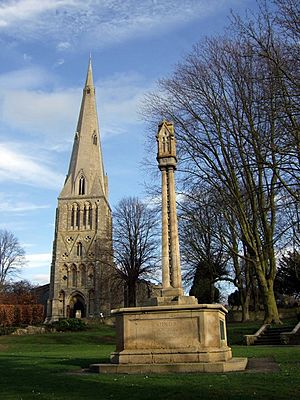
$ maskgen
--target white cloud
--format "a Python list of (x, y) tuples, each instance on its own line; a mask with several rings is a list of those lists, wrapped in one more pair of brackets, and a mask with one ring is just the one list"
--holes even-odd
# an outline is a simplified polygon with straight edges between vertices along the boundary
[(71, 47), (71, 43), (69, 42), (61, 42), (57, 44), (57, 50), (59, 51), (63, 51), (69, 49)]
[(18, 221), (12, 220), (13, 221), (0, 222), (0, 229), (3, 229), (8, 230), (14, 232), (23, 232), (27, 230), (28, 229), (28, 225), (27, 224), (23, 219), (19, 219)]
[(30, 254), (26, 255), (26, 259), (27, 263), (26, 268), (27, 270), (31, 269), (42, 268), (46, 266), (50, 266), (51, 262), (52, 254), (50, 253), (37, 253), (33, 254)]
[(50, 280), (50, 276), (49, 273), (47, 274), (40, 274), (32, 275), (30, 278), (31, 283), (39, 285), (43, 285), (48, 284)]
[(95, 46), (102, 47), (116, 42), (120, 42), (133, 37), (144, 35), (153, 35), (191, 21), (197, 18), (201, 19), (217, 11), (225, 4), (233, 5), (239, 0), (145, 0), (141, 1), (131, 0), (42, 0), (20, 0), (18, 1), (4, 1), (0, 9), (0, 28), (7, 34), (17, 39), (38, 40), (46, 37), (54, 42), (59, 50), (64, 49), (62, 43), (67, 43), (78, 49), (79, 45), (84, 48), (90, 48), (91, 43)]
[(53, 81), (53, 77), (40, 68), (31, 66), (33, 67), (17, 70), (6, 73), (0, 75), (0, 96), (3, 97), (3, 95), (9, 91), (17, 89), (19, 90), (26, 89), (26, 90), (39, 88), (41, 86)]
[[(131, 74), (116, 74), (108, 79), (97, 82), (97, 99), (98, 99), (101, 127), (101, 132), (104, 132), (104, 137), (107, 135), (114, 135), (126, 133), (130, 133), (129, 126), (140, 122), (140, 119), (137, 113), (138, 107), (143, 97), (147, 91), (151, 89), (151, 82), (146, 84), (142, 76), (133, 73)], [(116, 120), (115, 116), (119, 116)]]
[(26, 202), (20, 202), (3, 195), (0, 194), (0, 213), (22, 213), (35, 211), (41, 209), (45, 209), (50, 208), (50, 205), (40, 205), (32, 203)]
[[(82, 92), (82, 87), (74, 88), (56, 88), (56, 81), (54, 76), (50, 76), (44, 71), (38, 68), (33, 68), (16, 71), (9, 74), (0, 75), (0, 121), (9, 127), (25, 132), (31, 135), (39, 135), (39, 144), (50, 150), (60, 152), (70, 149), (78, 117)], [(95, 82), (101, 133), (102, 137), (130, 132), (129, 126), (140, 121), (137, 112), (138, 106), (145, 92), (151, 88), (151, 83), (146, 83), (142, 76), (132, 73), (130, 74), (116, 74), (106, 79), (101, 79)], [(54, 88), (47, 91), (42, 91), (38, 88), (54, 82)]]
[(10, 0), (8, 1), (3, 1), (0, 10), (0, 27), (6, 27), (19, 22), (28, 20), (36, 18), (41, 14), (46, 12), (57, 8), (63, 6), (72, 5), (77, 2), (65, 0), (42, 0), (44, 1), (36, 0)]
[(52, 168), (37, 161), (31, 157), (20, 152), (13, 148), (11, 144), (4, 143), (0, 143), (0, 181), (13, 181), (21, 184), (25, 184), (57, 190), (61, 187), (64, 177), (60, 174), (56, 172)]
[(2, 103), (2, 120), (8, 125), (22, 130), (32, 134), (39, 134), (41, 143), (46, 136), (50, 137), (53, 144), (57, 141), (59, 142), (63, 140), (69, 139), (76, 126), (76, 121), (78, 113), (80, 101), (80, 89), (69, 89), (67, 90), (60, 90), (49, 92), (34, 90), (13, 90), (7, 91), (2, 94), (3, 98)]
[(27, 203), (17, 203), (13, 204), (9, 203), (1, 203), (0, 208), (0, 214), (1, 212), (10, 213), (23, 213), (25, 212), (34, 211), (38, 209), (45, 209), (51, 207), (48, 205), (39, 205)]
[[(22, 269), (22, 278), (29, 280), (33, 283), (42, 285), (48, 283), (50, 279), (50, 269), (52, 257), (52, 253), (35, 253), (26, 255), (26, 259), (27, 263)], [(38, 274), (37, 272), (38, 269)]]
[(64, 59), (58, 59), (54, 64), (54, 68), (56, 68), (64, 64), (65, 63)]

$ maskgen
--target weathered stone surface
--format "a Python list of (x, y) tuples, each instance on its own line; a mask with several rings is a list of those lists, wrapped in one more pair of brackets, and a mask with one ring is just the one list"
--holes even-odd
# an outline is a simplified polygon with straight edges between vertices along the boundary
[(206, 363), (202, 362), (198, 363), (189, 363), (187, 362), (183, 363), (161, 364), (137, 364), (133, 365), (115, 364), (93, 364), (89, 367), (91, 371), (103, 374), (166, 374), (173, 373), (171, 374), (180, 373), (220, 373), (238, 371), (244, 371), (247, 365), (247, 358), (231, 358), (230, 360), (222, 362), (214, 362)]
[(227, 345), (226, 330), (221, 331), (221, 325), (225, 328), (225, 315), (226, 311), (222, 305), (183, 305), (125, 308), (112, 312), (116, 317), (117, 340), (116, 351), (111, 356), (111, 362), (121, 364), (151, 364), (182, 363), (186, 362), (191, 363), (225, 361), (232, 357), (231, 350)]
[[(101, 148), (96, 104), (95, 89), (93, 82), (91, 61), (90, 61), (85, 85), (83, 92), (81, 107), (67, 176), (58, 200), (53, 248), (53, 256), (51, 268), (50, 287), (47, 315), (47, 322), (54, 321), (66, 317), (99, 317), (101, 313), (108, 314), (111, 308), (118, 306), (119, 302), (111, 303), (110, 280), (112, 269), (112, 234), (111, 211), (108, 200), (108, 180), (104, 170)], [(112, 298), (117, 299), (117, 293)]]
[(40, 334), (46, 333), (46, 331), (45, 327), (28, 326), (25, 328), (20, 328), (13, 332), (11, 335), (21, 336), (22, 335)]

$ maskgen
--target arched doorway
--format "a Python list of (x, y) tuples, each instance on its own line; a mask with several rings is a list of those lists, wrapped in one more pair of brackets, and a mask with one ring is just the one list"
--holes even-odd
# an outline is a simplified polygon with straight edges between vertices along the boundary
[(70, 318), (82, 318), (86, 317), (86, 306), (85, 301), (82, 295), (77, 293), (72, 296), (69, 304), (70, 308), (69, 314)]

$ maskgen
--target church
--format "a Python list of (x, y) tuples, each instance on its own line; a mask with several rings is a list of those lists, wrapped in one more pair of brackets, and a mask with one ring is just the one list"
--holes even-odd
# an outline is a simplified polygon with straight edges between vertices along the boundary
[(49, 298), (47, 306), (47, 322), (52, 322), (61, 318), (76, 317), (98, 317), (102, 315), (107, 315), (114, 306), (119, 303), (113, 290), (112, 273), (113, 269), (112, 258), (112, 221), (111, 210), (108, 199), (108, 179), (104, 169), (96, 104), (95, 89), (93, 81), (92, 67), (90, 59), (85, 84), (83, 91), (81, 106), (68, 171), (64, 185), (58, 199), (56, 214), (50, 282)]

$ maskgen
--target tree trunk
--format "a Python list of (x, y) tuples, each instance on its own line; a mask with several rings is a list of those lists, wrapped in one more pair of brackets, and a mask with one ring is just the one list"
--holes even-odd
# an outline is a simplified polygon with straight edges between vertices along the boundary
[(280, 320), (278, 311), (275, 297), (273, 289), (273, 285), (274, 281), (270, 279), (266, 280), (267, 279), (261, 279), (261, 277), (259, 274), (259, 280), (261, 291), (263, 298), (264, 308), (265, 312), (264, 323), (274, 323), (279, 324), (283, 323)]
[(126, 305), (129, 307), (135, 307), (136, 305), (136, 282), (128, 282), (127, 285), (127, 298)]
[(242, 315), (242, 322), (245, 322), (250, 320), (249, 310), (250, 296), (250, 290), (245, 289), (245, 297), (243, 294), (241, 297)]

